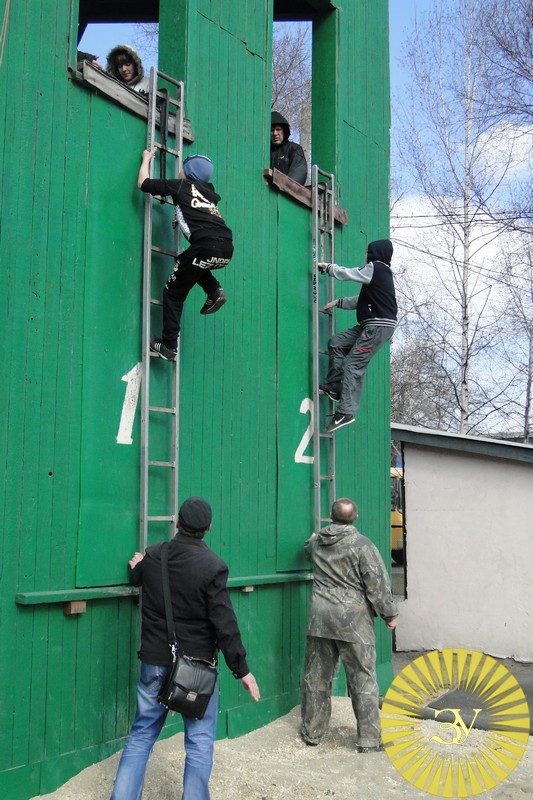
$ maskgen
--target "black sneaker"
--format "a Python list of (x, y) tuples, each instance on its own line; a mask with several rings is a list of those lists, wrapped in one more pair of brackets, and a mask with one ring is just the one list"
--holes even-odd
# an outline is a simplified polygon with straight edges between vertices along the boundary
[(330, 433), (335, 431), (342, 427), (354, 422), (354, 416), (349, 414), (344, 414), (341, 412), (336, 412), (330, 425), (326, 428), (326, 432)]
[(341, 396), (340, 392), (330, 387), (326, 384), (320, 384), (319, 389), (322, 394), (326, 395), (333, 401), (338, 401)]
[(209, 295), (199, 313), (205, 315), (214, 313), (220, 309), (227, 301), (227, 297), (225, 291), (221, 288), (219, 288), (216, 295), (210, 296)]
[(357, 746), (356, 749), (358, 753), (366, 753), (383, 752), (385, 748), (383, 744), (380, 744), (376, 746), (367, 746), (369, 747), (361, 746)]
[(177, 350), (169, 348), (163, 343), (161, 339), (152, 338), (150, 342), (150, 350), (158, 355), (165, 360), (170, 361), (176, 361)]

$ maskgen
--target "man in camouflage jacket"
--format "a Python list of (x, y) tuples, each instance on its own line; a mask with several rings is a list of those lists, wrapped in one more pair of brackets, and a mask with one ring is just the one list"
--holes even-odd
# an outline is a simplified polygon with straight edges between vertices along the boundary
[(359, 753), (381, 750), (375, 644), (374, 617), (380, 614), (389, 629), (395, 629), (398, 610), (392, 596), (389, 578), (383, 560), (374, 544), (353, 526), (358, 514), (356, 504), (347, 498), (340, 498), (333, 503), (331, 514), (332, 523), (315, 534), (305, 543), (306, 556), (313, 562), (314, 580), (307, 630), (307, 642), (301, 704), (301, 736), (308, 745), (317, 745), (325, 732), (330, 719), (332, 681), (340, 658), (343, 663), (353, 709), (357, 722)]

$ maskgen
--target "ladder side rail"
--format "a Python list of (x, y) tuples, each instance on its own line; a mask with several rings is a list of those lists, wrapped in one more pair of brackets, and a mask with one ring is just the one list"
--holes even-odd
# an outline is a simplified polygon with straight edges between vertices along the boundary
[[(335, 263), (335, 181), (333, 173), (330, 177), (330, 184), (328, 189), (325, 194), (326, 211), (325, 217), (329, 234), (328, 238), (329, 250), (327, 261), (331, 263)], [(329, 488), (329, 504), (328, 513), (336, 497), (336, 448), (335, 435), (332, 435), (329, 440), (329, 462), (331, 479), (328, 484)], [(327, 289), (328, 301), (334, 299), (335, 290), (334, 287), (335, 279), (328, 275), (328, 282)], [(328, 321), (328, 342), (335, 332), (335, 321), (334, 314), (330, 313)]]
[[(320, 246), (320, 260), (326, 262), (332, 262), (334, 223), (334, 213), (333, 174), (322, 171), (322, 175), (327, 179), (320, 184)], [(321, 454), (321, 470), (323, 462), (327, 462), (327, 468), (322, 470), (320, 492), (320, 528), (328, 518), (335, 495), (335, 438), (333, 434), (322, 434), (320, 438)], [(335, 332), (334, 315), (332, 311), (326, 317), (327, 343)], [(322, 290), (328, 302), (333, 298), (333, 279), (328, 276)], [(328, 401), (330, 412), (334, 411), (333, 401)]]
[(312, 334), (313, 394), (313, 450), (314, 456), (313, 460), (314, 494), (314, 513), (315, 533), (321, 528), (321, 447), (319, 401), (319, 391), (318, 387), (320, 379), (319, 338), (319, 277), (317, 264), (320, 260), (320, 205), (318, 185), (319, 181), (319, 170), (317, 165), (312, 165), (312, 256), (313, 260), (312, 293)]
[[(320, 319), (320, 295), (326, 295), (328, 301), (333, 299), (333, 279), (329, 278), (325, 286), (319, 280), (318, 261), (334, 261), (334, 176), (313, 165), (312, 176), (313, 242), (313, 382), (314, 440), (314, 507), (315, 529), (319, 530), (328, 517), (323, 511), (326, 493), (328, 502), (327, 515), (336, 496), (335, 471), (335, 444), (333, 434), (323, 434), (320, 430), (320, 396), (319, 392), (320, 374), (320, 334), (324, 327)], [(334, 331), (334, 314), (329, 314), (327, 318), (328, 342)], [(319, 181), (319, 176), (325, 177), (325, 181)], [(326, 461), (328, 467), (322, 467)]]
[[(176, 361), (172, 363), (173, 375), (172, 401), (175, 412), (172, 418), (172, 457), (175, 463), (172, 473), (172, 486), (171, 491), (172, 513), (173, 517), (170, 523), (170, 536), (173, 537), (179, 499), (179, 434), (180, 408), (179, 404), (180, 390), (180, 343), (178, 338)], [(181, 171), (183, 159), (184, 96), (184, 81), (169, 80), (176, 88), (176, 120), (174, 177), (177, 178)], [(174, 229), (174, 245), (176, 254), (182, 252), (180, 229), (177, 225)], [(164, 73), (160, 73), (160, 76), (168, 80)], [(170, 108), (171, 100), (167, 105), (167, 113)]]
[[(144, 199), (145, 205), (143, 243), (143, 289), (142, 312), (142, 369), (141, 392), (141, 451), (140, 466), (141, 470), (140, 483), (140, 519), (139, 546), (140, 552), (144, 552), (147, 544), (148, 506), (148, 485), (149, 481), (148, 468), (149, 432), (150, 378), (150, 318), (152, 247), (152, 197), (147, 192)], [(146, 149), (152, 150), (155, 145), (157, 70), (153, 66), (150, 72), (150, 82), (148, 106)], [(150, 167), (150, 175), (152, 167), (152, 161)]]

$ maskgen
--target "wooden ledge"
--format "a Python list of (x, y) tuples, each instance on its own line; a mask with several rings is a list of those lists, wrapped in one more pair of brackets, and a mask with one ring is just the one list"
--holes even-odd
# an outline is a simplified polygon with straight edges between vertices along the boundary
[[(70, 70), (73, 80), (78, 83), (90, 87), (98, 93), (107, 97), (117, 104), (127, 109), (138, 116), (148, 119), (148, 98), (133, 91), (120, 82), (103, 71), (91, 65), (90, 62), (84, 61), (81, 66), (81, 70)], [(183, 140), (189, 142), (194, 141), (190, 120), (184, 118), (183, 133)], [(175, 119), (174, 115), (169, 115), (169, 132), (175, 135)], [(158, 114), (155, 122), (158, 124)]]
[[(264, 169), (263, 174), (266, 180), (282, 192), (288, 194), (296, 200), (306, 206), (312, 209), (312, 193), (310, 187), (303, 186), (278, 170), (276, 169)], [(334, 214), (335, 221), (344, 224), (348, 224), (348, 215), (346, 211), (335, 205)]]

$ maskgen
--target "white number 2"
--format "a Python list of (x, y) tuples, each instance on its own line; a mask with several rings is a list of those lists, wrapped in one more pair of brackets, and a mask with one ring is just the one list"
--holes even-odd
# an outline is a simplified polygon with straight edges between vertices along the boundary
[(116, 438), (117, 443), (131, 445), (133, 441), (132, 438), (132, 431), (138, 400), (142, 376), (142, 363), (139, 362), (125, 375), (120, 379), (127, 383), (118, 432)]
[(310, 413), (310, 421), (302, 437), (298, 447), (295, 453), (294, 459), (296, 463), (314, 464), (314, 456), (309, 456), (303, 455), (313, 435), (314, 419), (314, 408), (312, 400), (307, 397), (302, 400), (299, 411), (302, 414)]

